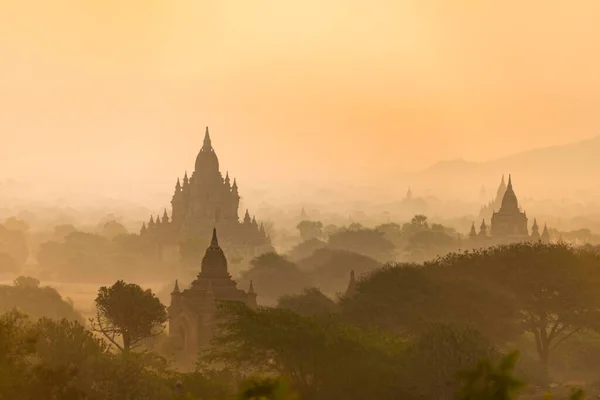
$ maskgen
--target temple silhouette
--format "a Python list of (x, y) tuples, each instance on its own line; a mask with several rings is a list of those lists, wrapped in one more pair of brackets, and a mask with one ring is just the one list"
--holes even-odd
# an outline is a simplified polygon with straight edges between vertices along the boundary
[(178, 248), (184, 243), (189, 243), (198, 240), (208, 243), (213, 228), (217, 228), (221, 235), (223, 248), (232, 256), (233, 262), (248, 260), (265, 252), (273, 251), (270, 239), (266, 234), (263, 224), (259, 224), (246, 210), (243, 220), (240, 222), (238, 212), (240, 197), (237, 181), (231, 182), (228, 171), (224, 179), (220, 171), (218, 158), (212, 146), (210, 135), (207, 126), (204, 138), (203, 145), (196, 158), (194, 170), (190, 178), (185, 172), (182, 182), (178, 177), (171, 203), (172, 207), (171, 217), (165, 209), (162, 217), (151, 217), (148, 223), (143, 224), (139, 235), (152, 239), (157, 245), (159, 257), (170, 258), (174, 248)]
[(549, 244), (550, 236), (546, 224), (541, 235), (539, 232), (539, 227), (535, 218), (533, 222), (531, 236), (528, 230), (528, 219), (526, 213), (519, 206), (517, 197), (513, 188), (511, 176), (509, 174), (508, 184), (506, 184), (503, 175), (495, 200), (491, 202), (481, 210), (481, 214), (486, 215), (491, 215), (489, 219), (491, 223), (489, 232), (484, 216), (478, 233), (473, 221), (469, 235), (472, 240), (482, 244), (487, 242), (491, 245), (496, 244), (524, 241), (541, 241)]
[(177, 280), (171, 296), (171, 303), (168, 309), (169, 321), (169, 335), (176, 347), (179, 359), (195, 363), (198, 352), (207, 347), (214, 332), (214, 322), (217, 301), (234, 301), (241, 302), (253, 309), (257, 306), (256, 295), (251, 281), (248, 292), (239, 289), (229, 273), (227, 259), (219, 244), (216, 229), (213, 229), (212, 238), (201, 263), (201, 270), (189, 288), (181, 292)]

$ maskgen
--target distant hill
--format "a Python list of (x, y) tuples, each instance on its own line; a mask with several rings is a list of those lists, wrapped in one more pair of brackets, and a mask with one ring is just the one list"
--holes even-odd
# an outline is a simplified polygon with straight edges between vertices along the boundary
[(494, 193), (502, 175), (512, 174), (517, 195), (537, 197), (577, 197), (583, 192), (590, 196), (600, 195), (600, 135), (590, 139), (565, 145), (545, 147), (518, 153), (498, 159), (482, 163), (466, 161), (461, 159), (439, 162), (430, 167), (411, 176), (411, 180), (423, 187), (437, 188), (436, 192), (445, 195), (460, 196), (474, 198), (478, 196), (480, 188), (484, 185), (488, 194)]

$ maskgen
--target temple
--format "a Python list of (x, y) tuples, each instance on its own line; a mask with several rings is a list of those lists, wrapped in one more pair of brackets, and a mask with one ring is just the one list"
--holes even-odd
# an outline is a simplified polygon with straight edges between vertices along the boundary
[(345, 297), (350, 297), (354, 296), (357, 292), (357, 285), (355, 276), (355, 272), (353, 269), (350, 274), (350, 279), (346, 290), (344, 294)]
[(228, 272), (227, 260), (223, 251), (219, 245), (216, 229), (213, 229), (212, 240), (203, 257), (200, 272), (192, 283), (190, 288), (180, 291), (177, 280), (171, 296), (171, 303), (168, 309), (169, 319), (169, 335), (177, 349), (177, 359), (194, 363), (198, 353), (208, 345), (213, 333), (213, 325), (217, 301), (239, 301), (254, 309), (257, 305), (257, 297), (251, 282), (248, 292), (238, 289), (236, 283)]
[[(480, 217), (484, 219), (491, 220), (494, 210), (500, 209), (504, 195), (507, 189), (507, 184), (506, 186), (504, 174), (502, 176), (501, 182), (497, 190), (496, 195), (493, 201), (491, 201), (486, 205), (482, 206), (480, 212)], [(480, 198), (486, 195), (482, 186), (482, 190), (480, 193)]]
[(525, 212), (519, 207), (518, 200), (513, 188), (511, 176), (509, 174), (508, 184), (505, 184), (504, 175), (498, 189), (496, 199), (481, 210), (486, 214), (491, 210), (491, 225), (489, 233), (483, 217), (479, 233), (475, 231), (474, 222), (472, 225), (469, 235), (473, 241), (477, 241), (481, 244), (483, 239), (490, 244), (498, 244), (525, 241), (541, 241), (547, 243), (550, 241), (548, 229), (544, 226), (544, 232), (540, 236), (537, 220), (533, 219), (532, 232), (529, 236), (528, 227), (528, 220)]
[(212, 229), (216, 227), (221, 234), (223, 247), (230, 255), (233, 263), (252, 258), (265, 252), (274, 250), (262, 224), (258, 224), (255, 218), (246, 210), (243, 221), (239, 221), (238, 212), (240, 197), (236, 180), (231, 181), (228, 173), (223, 177), (220, 171), (218, 158), (213, 148), (207, 126), (202, 147), (196, 158), (194, 171), (190, 177), (185, 173), (182, 181), (178, 178), (171, 203), (172, 209), (170, 219), (166, 209), (162, 217), (150, 218), (149, 223), (142, 226), (140, 234), (155, 239), (163, 259), (170, 248), (179, 246), (183, 243), (200, 239), (207, 243)]

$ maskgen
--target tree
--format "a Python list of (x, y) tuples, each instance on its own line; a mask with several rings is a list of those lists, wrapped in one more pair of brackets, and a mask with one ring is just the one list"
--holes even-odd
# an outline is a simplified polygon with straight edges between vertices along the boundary
[(253, 310), (240, 303), (220, 303), (219, 308), (219, 324), (209, 359), (252, 373), (262, 372), (281, 376), (289, 380), (303, 398), (345, 399), (349, 400), (370, 398), (385, 399), (405, 398), (397, 394), (400, 389), (398, 377), (402, 344), (397, 337), (380, 332), (363, 331), (343, 323), (337, 318), (322, 316), (303, 317), (289, 310), (263, 307)]
[(508, 400), (515, 399), (524, 386), (524, 382), (514, 377), (513, 373), (518, 357), (518, 352), (514, 352), (501, 359), (497, 366), (493, 364), (489, 359), (480, 360), (473, 368), (462, 371), (459, 377), (462, 382), (462, 386), (456, 397), (459, 400)]
[(472, 328), (440, 324), (435, 324), (428, 330), (415, 338), (410, 345), (408, 351), (411, 367), (411, 380), (416, 386), (416, 391), (425, 397), (439, 399), (454, 398), (455, 393), (458, 389), (456, 378), (458, 373), (473, 365), (482, 359), (495, 359), (498, 353), (489, 341), (479, 332)]
[(317, 288), (312, 288), (308, 289), (305, 289), (303, 293), (295, 295), (286, 295), (279, 298), (277, 307), (290, 310), (302, 316), (319, 315), (325, 315), (338, 312), (338, 305), (333, 300), (326, 296)]
[(319, 282), (319, 287), (327, 293), (339, 293), (344, 291), (348, 284), (351, 271), (355, 271), (358, 276), (362, 276), (381, 267), (382, 264), (371, 258), (361, 254), (339, 249), (324, 248), (315, 251), (313, 255), (298, 262), (299, 267), (310, 272), (314, 282)]
[(52, 287), (40, 287), (37, 279), (30, 277), (20, 277), (15, 280), (14, 285), (0, 285), (0, 313), (7, 312), (14, 308), (18, 308), (25, 313), (35, 319), (46, 317), (56, 319), (66, 318), (70, 320), (83, 322), (84, 320), (80, 314), (73, 308), (73, 305), (63, 299), (59, 293)]
[(77, 232), (77, 229), (71, 224), (62, 224), (54, 227), (53, 240), (60, 242), (64, 241), (66, 237), (72, 233)]
[(15, 231), (18, 231), (23, 233), (27, 233), (29, 230), (29, 225), (26, 221), (19, 219), (15, 217), (9, 217), (4, 221), (2, 225), (8, 229)]
[(317, 238), (313, 238), (303, 242), (297, 245), (286, 254), (292, 262), (296, 262), (310, 256), (317, 250), (327, 247), (327, 243)]
[(319, 221), (309, 221), (305, 220), (300, 222), (297, 227), (303, 240), (306, 241), (314, 238), (318, 238), (322, 236), (322, 232), (323, 224)]
[(304, 289), (312, 286), (307, 275), (298, 269), (297, 265), (278, 254), (274, 252), (269, 252), (261, 255), (255, 258), (251, 261), (252, 268), (244, 272), (240, 281), (241, 284), (247, 287), (252, 280), (255, 289), (264, 303), (265, 301), (274, 303), (280, 297), (287, 294), (299, 293)]
[(21, 276), (14, 280), (14, 286), (18, 288), (38, 288), (41, 282), (37, 279), (32, 277), (22, 276)]
[(411, 220), (411, 224), (414, 228), (419, 229), (428, 229), (428, 224), (427, 220), (428, 220), (427, 216), (426, 216), (422, 214), (416, 214)]
[(81, 369), (86, 367), (86, 361), (91, 357), (98, 357), (108, 353), (108, 346), (100, 339), (96, 337), (82, 325), (79, 322), (62, 319), (58, 321), (43, 317), (36, 323), (36, 330), (38, 337), (36, 343), (36, 352), (41, 361), (48, 366), (56, 367), (61, 366), (75, 367)]
[(334, 234), (329, 237), (329, 243), (330, 247), (349, 251), (365, 255), (381, 262), (388, 262), (392, 260), (394, 256), (394, 245), (384, 237), (382, 232), (370, 229), (361, 229), (357, 230), (343, 230)]
[(588, 328), (598, 328), (597, 320), (600, 315), (600, 276), (597, 271), (597, 266), (600, 262), (600, 254), (574, 250), (570, 246), (562, 244), (522, 243), (494, 248), (485, 254), (485, 263), (491, 267), (489, 271), (496, 280), (507, 288), (514, 294), (519, 312), (519, 321), (525, 329), (535, 337), (536, 350), (542, 363), (547, 367), (552, 350), (581, 330)]
[(105, 237), (109, 239), (113, 239), (118, 236), (128, 234), (127, 230), (124, 225), (119, 222), (115, 220), (111, 220), (104, 223), (101, 229), (100, 234)]
[(288, 386), (286, 382), (280, 379), (268, 378), (256, 378), (254, 379), (250, 379), (242, 383), (238, 396), (238, 400), (295, 400), (299, 398)]
[(26, 315), (16, 310), (13, 310), (0, 316), (0, 395), (7, 399), (19, 399), (23, 391), (27, 387), (28, 381), (28, 359), (35, 351), (36, 336), (31, 323)]
[[(514, 338), (521, 333), (517, 319), (517, 310), (510, 296), (502, 289), (483, 280), (476, 280), (462, 272), (456, 264), (443, 267), (438, 260), (424, 266), (412, 264), (392, 264), (373, 272), (359, 282), (355, 296), (341, 299), (342, 312), (347, 318), (363, 326), (374, 325), (406, 335), (426, 333), (432, 324), (447, 324), (452, 323), (473, 327), (495, 342), (500, 343)], [(457, 257), (454, 263), (467, 262)]]
[[(165, 306), (160, 301), (150, 290), (144, 290), (136, 284), (128, 284), (122, 281), (118, 281), (110, 287), (100, 287), (96, 301), (97, 317), (89, 320), (94, 331), (102, 334), (121, 351), (127, 352), (140, 345), (142, 340), (160, 334), (164, 329), (164, 324), (168, 319)], [(117, 337), (121, 337), (122, 345), (117, 341)]]

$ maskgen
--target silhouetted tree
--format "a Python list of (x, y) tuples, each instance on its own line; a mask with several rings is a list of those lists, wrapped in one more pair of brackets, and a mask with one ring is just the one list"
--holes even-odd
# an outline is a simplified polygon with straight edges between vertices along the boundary
[(398, 374), (400, 341), (393, 336), (381, 333), (374, 335), (344, 324), (335, 318), (319, 317), (303, 317), (289, 310), (274, 308), (260, 308), (254, 311), (240, 303), (223, 303), (219, 305), (220, 322), (209, 359), (251, 371), (275, 374), (289, 379), (302, 398), (351, 399), (362, 399), (369, 398), (388, 399), (403, 398), (399, 393)]
[(286, 254), (288, 255), (289, 259), (295, 262), (310, 256), (317, 250), (327, 247), (327, 243), (315, 238), (308, 240), (304, 241), (296, 246)]
[(14, 286), (17, 288), (38, 288), (40, 284), (40, 282), (38, 279), (31, 277), (24, 276), (20, 276), (14, 280)]
[(599, 327), (597, 322), (600, 315), (600, 277), (597, 273), (597, 265), (600, 265), (600, 257), (597, 253), (576, 251), (567, 245), (561, 244), (521, 243), (491, 249), (486, 255), (483, 261), (491, 267), (487, 270), (493, 273), (494, 278), (514, 294), (519, 313), (519, 319), (522, 326), (534, 336), (538, 354), (543, 364), (547, 366), (551, 351), (582, 329)]
[(391, 265), (375, 271), (358, 282), (357, 293), (349, 298), (343, 298), (341, 302), (343, 312), (350, 320), (362, 325), (375, 325), (407, 335), (426, 332), (433, 323), (447, 324), (452, 323), (474, 327), (495, 342), (503, 342), (514, 338), (521, 332), (517, 317), (518, 311), (510, 295), (496, 286), (459, 274), (457, 266), (441, 268), (438, 262), (424, 266), (409, 264)]
[(109, 239), (112, 239), (118, 236), (128, 234), (127, 230), (124, 225), (119, 222), (114, 220), (111, 220), (104, 223), (100, 231), (101, 235)]
[(365, 255), (379, 261), (386, 262), (392, 261), (394, 257), (394, 245), (384, 237), (382, 233), (376, 230), (368, 229), (361, 229), (357, 230), (343, 230), (334, 234), (329, 237), (329, 244), (331, 248), (343, 249), (348, 251)]
[(318, 238), (322, 236), (322, 230), (323, 226), (320, 221), (301, 221), (297, 226), (301, 236), (304, 241), (309, 240), (314, 238)]
[(9, 217), (1, 224), (8, 229), (21, 232), (23, 233), (27, 233), (30, 229), (29, 224), (25, 221), (21, 219), (19, 219), (15, 217)]
[(319, 315), (325, 315), (338, 312), (338, 305), (331, 299), (325, 295), (317, 288), (311, 288), (303, 290), (303, 293), (295, 295), (286, 295), (279, 298), (277, 307), (290, 310), (302, 316)]
[(240, 284), (247, 287), (251, 280), (259, 294), (261, 301), (274, 302), (281, 296), (288, 294), (300, 293), (302, 290), (311, 286), (310, 281), (307, 275), (298, 269), (297, 265), (278, 254), (274, 252), (269, 252), (254, 258), (251, 262), (252, 267), (248, 270), (242, 273)]
[(343, 292), (346, 288), (348, 283), (351, 271), (355, 271), (358, 276), (362, 276), (380, 267), (382, 264), (371, 258), (361, 254), (339, 249), (324, 248), (315, 251), (313, 255), (298, 262), (299, 267), (303, 270), (312, 271), (311, 275), (314, 282), (318, 282), (320, 288), (330, 294)]
[[(120, 350), (126, 352), (138, 346), (142, 340), (160, 334), (164, 329), (164, 324), (168, 319), (165, 306), (160, 301), (150, 290), (144, 290), (136, 284), (128, 284), (122, 281), (117, 281), (112, 287), (101, 287), (95, 300), (97, 312), (96, 318), (89, 319), (93, 330), (102, 334), (114, 345)], [(117, 341), (117, 337), (121, 337), (122, 345)]]
[(524, 382), (514, 377), (513, 374), (518, 358), (518, 352), (514, 352), (509, 354), (500, 360), (497, 366), (493, 364), (490, 359), (485, 359), (478, 362), (475, 366), (461, 372), (459, 376), (462, 382), (462, 386), (456, 396), (457, 400), (508, 400), (515, 399), (524, 386)]
[(482, 359), (495, 359), (499, 354), (492, 344), (477, 330), (458, 326), (438, 324), (434, 324), (431, 328), (420, 335), (410, 344), (408, 351), (411, 364), (411, 381), (415, 384), (418, 393), (422, 394), (425, 398), (446, 399), (454, 398), (458, 387), (457, 377), (458, 373), (474, 365)]

